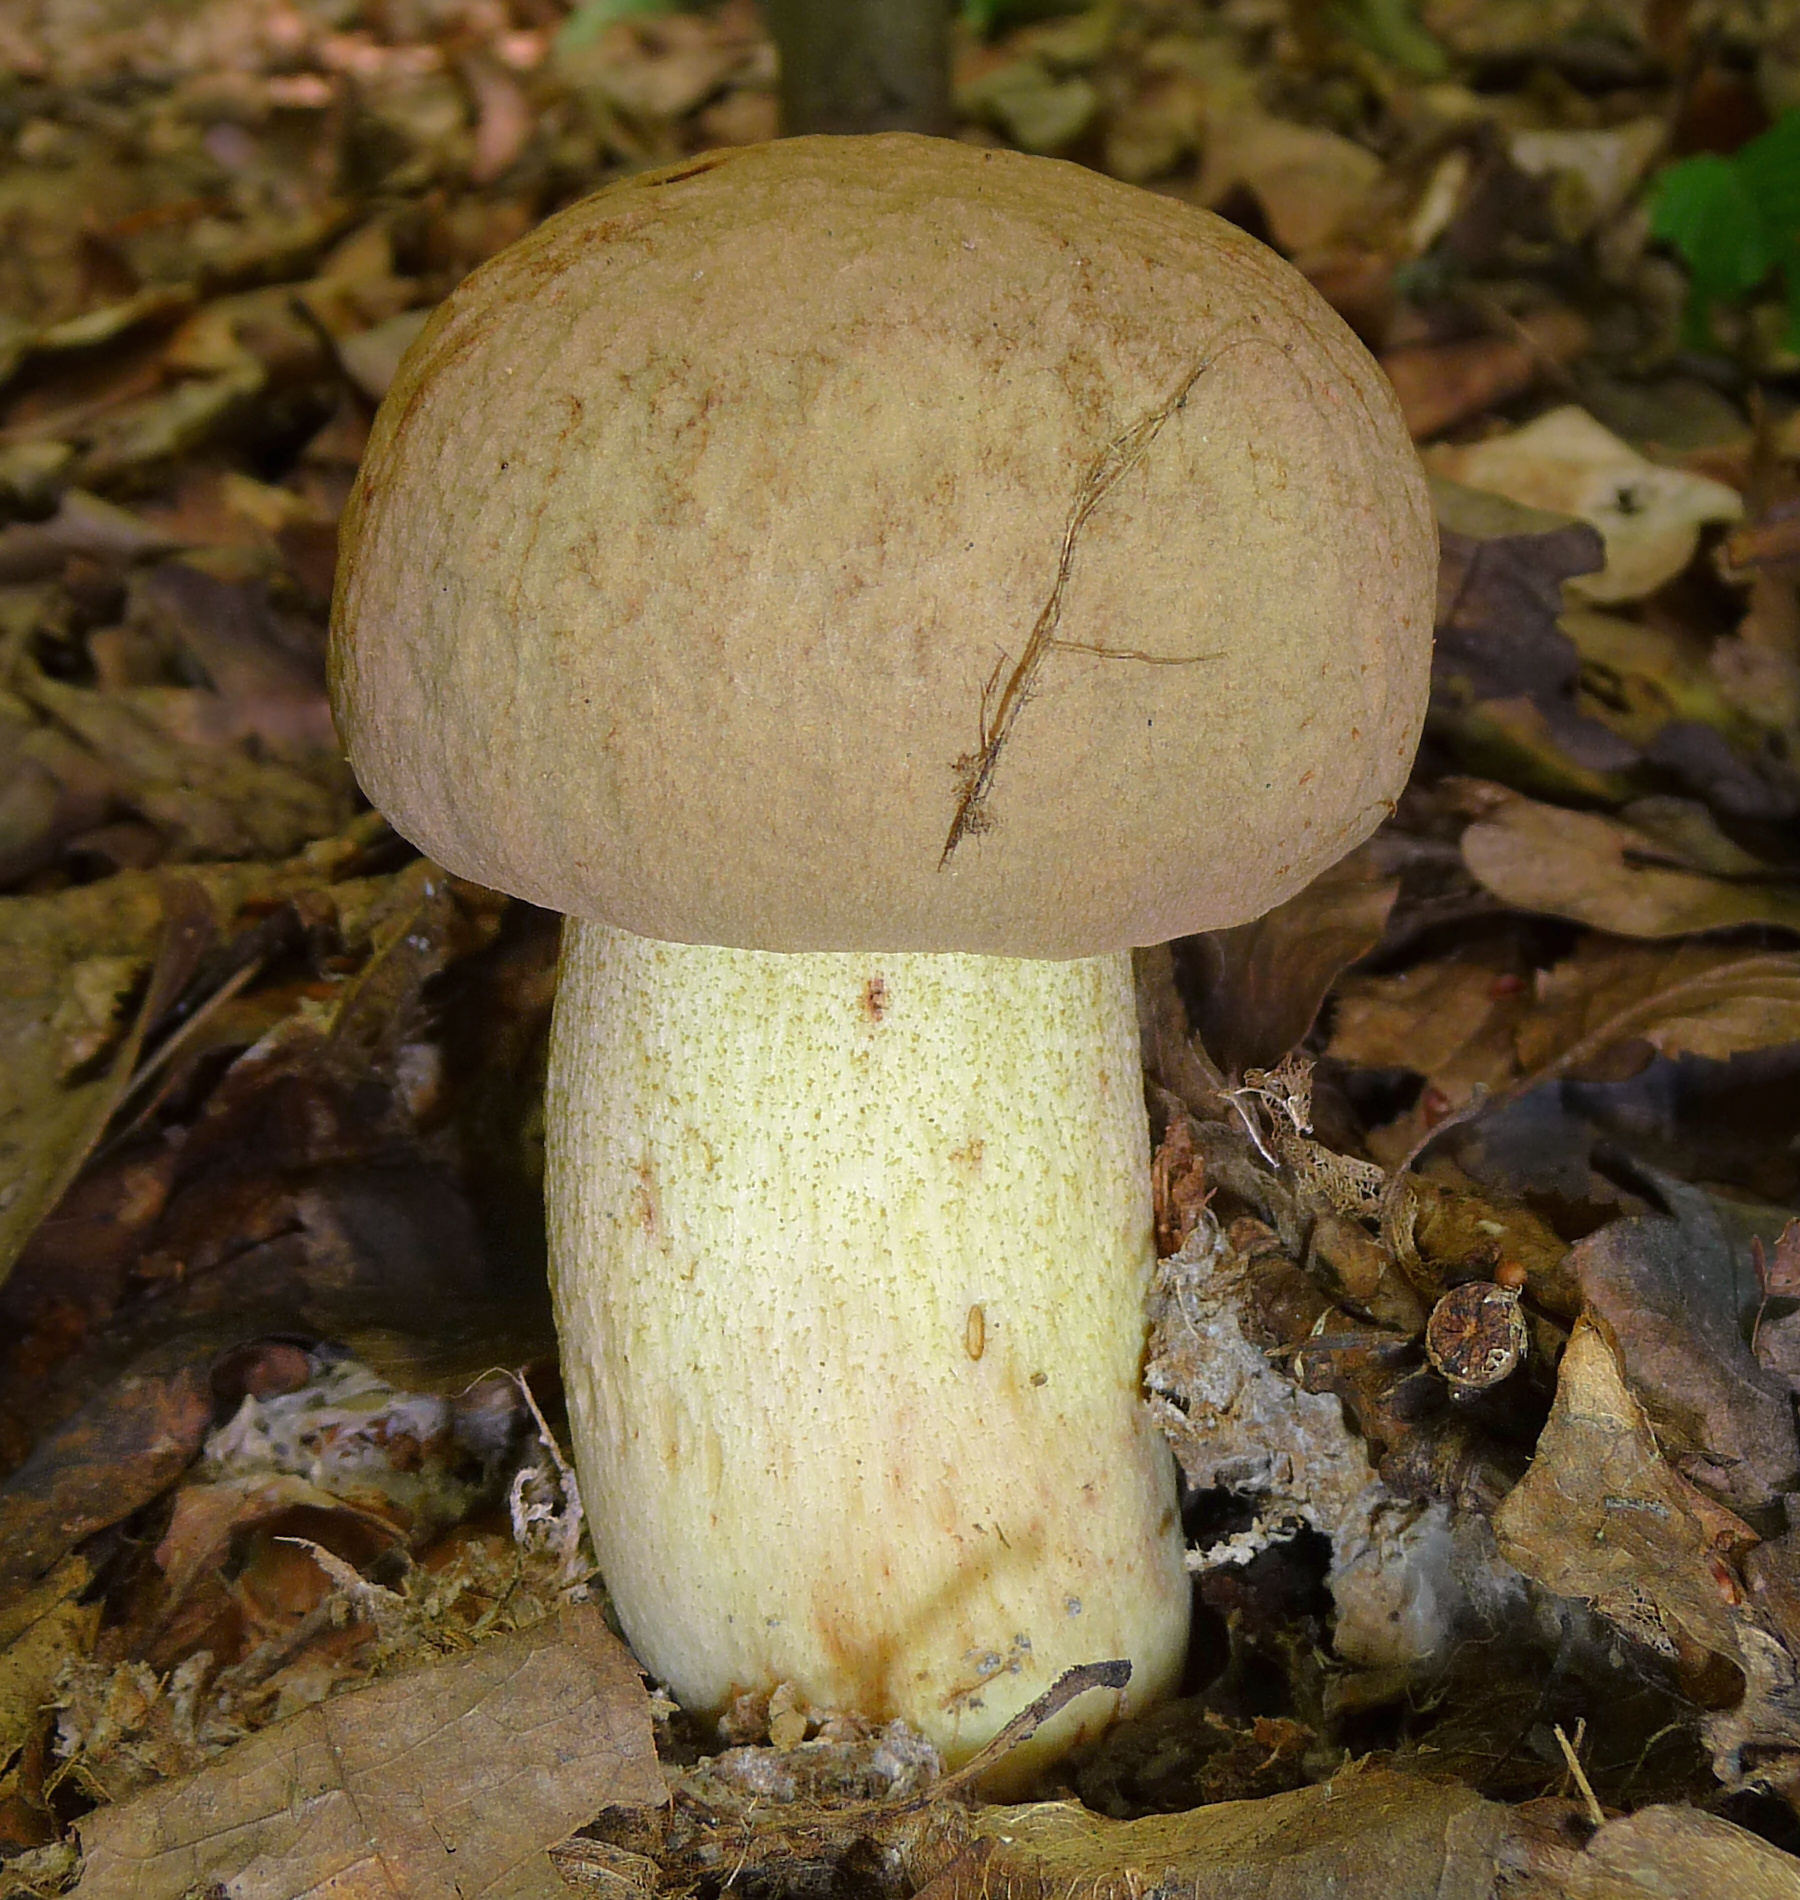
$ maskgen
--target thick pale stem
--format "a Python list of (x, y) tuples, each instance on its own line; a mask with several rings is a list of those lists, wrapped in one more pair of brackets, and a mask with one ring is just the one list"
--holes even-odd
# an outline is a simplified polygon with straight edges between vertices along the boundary
[[(957, 955), (781, 954), (665, 944), (574, 921), (566, 929), (549, 1088), (549, 1216), (558, 1320), (582, 1492), (607, 1583), (639, 1658), (692, 1709), (718, 1712), (738, 1693), (793, 1682), (814, 1704), (909, 1720), (960, 1761), (1071, 1664), (1124, 1656), (1134, 1663), (1133, 1706), (1165, 1693), (1181, 1666), (1189, 1606), (1171, 1462), (1138, 1399), (1151, 1245), (1146, 1134), (1128, 956), (1051, 963)], [(1072, 1704), (1038, 1757), (1099, 1729), (1116, 1713), (1110, 1691)]]

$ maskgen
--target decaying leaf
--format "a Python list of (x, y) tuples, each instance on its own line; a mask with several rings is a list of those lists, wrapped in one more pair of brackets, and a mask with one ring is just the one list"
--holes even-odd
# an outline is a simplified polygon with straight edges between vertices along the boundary
[(1756, 1542), (1750, 1527), (1679, 1476), (1662, 1457), (1646, 1414), (1625, 1383), (1614, 1352), (1597, 1323), (1579, 1322), (1560, 1363), (1556, 1400), (1529, 1471), (1498, 1511), (1493, 1522), (1503, 1555), (1533, 1580), (1560, 1595), (1585, 1599), (1639, 1641), (1702, 1676), (1709, 1656), (1733, 1660), (1738, 1653), (1730, 1571), (1722, 1566)]
[(1576, 1246), (1570, 1258), (1590, 1314), (1608, 1329), (1627, 1383), (1655, 1428), (1661, 1451), (1686, 1478), (1741, 1513), (1757, 1513), (1800, 1484), (1800, 1455), (1791, 1400), (1783, 1382), (1762, 1370), (1746, 1342), (1760, 1294), (1747, 1250), (1733, 1248), (1706, 1196), (1686, 1184), (1661, 1176), (1655, 1183), (1671, 1214), (1614, 1221)]
[(1682, 571), (1693, 556), (1702, 525), (1741, 519), (1743, 504), (1736, 491), (1710, 479), (1651, 463), (1580, 408), (1566, 405), (1511, 433), (1463, 447), (1440, 446), (1426, 452), (1432, 472), (1474, 488), (1489, 490), (1533, 507), (1578, 517), (1600, 530), (1606, 542), (1606, 563), (1600, 573), (1571, 582), (1573, 590), (1591, 601), (1607, 603), (1641, 599)]
[(1691, 1808), (1657, 1805), (1605, 1822), (1578, 1856), (1549, 1843), (1538, 1848), (1538, 1874), (1561, 1900), (1715, 1900), (1800, 1900), (1800, 1861), (1721, 1817)]
[(74, 1557), (58, 1567), (33, 1590), (7, 1607), (0, 1625), (0, 1776), (26, 1745), (34, 1730), (42, 1726), (52, 1706), (58, 1675), (70, 1658), (87, 1654), (99, 1629), (101, 1605), (79, 1601), (92, 1579), (92, 1566)]
[(1696, 867), (1665, 840), (1620, 819), (1543, 804), (1511, 795), (1469, 826), (1461, 838), (1464, 861), (1483, 885), (1510, 906), (1568, 918), (1620, 936), (1656, 938), (1763, 923), (1800, 930), (1800, 896), (1786, 877), (1772, 871), (1735, 879), (1714, 876)]
[(1409, 431), (1416, 441), (1425, 440), (1520, 395), (1582, 353), (1590, 339), (1588, 326), (1572, 312), (1554, 306), (1520, 319), (1508, 333), (1440, 342), (1410, 344), (1382, 352), (1380, 361), (1399, 398)]
[(1556, 1594), (1584, 1599), (1642, 1644), (1668, 1659), (1699, 1704), (1714, 1711), (1702, 1724), (1717, 1775), (1729, 1788), (1758, 1784), (1794, 1791), (1800, 1772), (1800, 1603), (1791, 1538), (1759, 1546), (1751, 1527), (1683, 1479), (1663, 1457), (1645, 1411), (1632, 1396), (1601, 1326), (1585, 1319), (1576, 1328), (1561, 1364), (1556, 1401), (1530, 1470), (1494, 1518), (1502, 1552), (1530, 1577)]
[(1689, 942), (1665, 947), (1587, 941), (1564, 961), (1539, 974), (1534, 985), (1536, 1007), (1520, 1015), (1514, 1032), (1519, 1066), (1526, 1075), (1541, 1075), (1576, 1060), (1591, 1059), (1626, 1041), (1642, 1042), (1664, 1055), (1694, 1054), (1721, 1061), (1744, 1051), (1800, 1040), (1800, 954), (1777, 952), (1748, 955), (1739, 947)]
[(1505, 955), (1457, 954), (1388, 975), (1354, 974), (1339, 982), (1330, 1055), (1363, 1066), (1410, 1068), (1424, 1075), (1439, 1111), (1469, 1102), (1476, 1089), (1521, 1091), (1564, 1076), (1617, 1078), (1643, 1066), (1652, 1053), (1719, 1059), (1800, 1040), (1800, 955), (1691, 941), (1660, 945), (1587, 939), (1567, 958), (1526, 978), (1509, 967)]
[(343, 1696), (253, 1736), (203, 1770), (92, 1814), (80, 1824), (85, 1866), (77, 1892), (85, 1900), (181, 1900), (196, 1884), (227, 1883), (237, 1893), (434, 1897), (553, 1895), (561, 1887), (544, 1851), (602, 1807), (660, 1803), (666, 1796), (652, 1741), (647, 1698), (634, 1664), (593, 1606), (570, 1607), (529, 1630), (491, 1640), (462, 1655)]
[(1580, 655), (1559, 622), (1564, 585), (1601, 565), (1602, 544), (1592, 527), (1438, 479), (1432, 484), (1441, 542), (1438, 619), (1428, 731), (1465, 768), (1547, 796), (1613, 803), (1626, 794), (1634, 746), (1592, 718), (1579, 701)]
[(1364, 847), (1340, 860), (1301, 891), (1253, 923), (1202, 935), (1193, 946), (1207, 977), (1197, 1028), (1204, 1046), (1221, 1068), (1237, 1076), (1252, 1068), (1271, 1068), (1305, 1036), (1336, 976), (1379, 941), (1399, 888), (1399, 878), (1384, 873), (1371, 851)]
[(1743, 740), (1755, 731), (1752, 720), (1733, 703), (1720, 682), (1718, 665), (1706, 641), (1614, 614), (1578, 607), (1565, 612), (1558, 623), (1580, 657), (1581, 707), (1634, 745), (1649, 746), (1667, 725), (1676, 720), (1709, 724), (1731, 740)]
[(1340, 1062), (1373, 1068), (1407, 1068), (1424, 1075), (1444, 1108), (1461, 1107), (1479, 1087), (1493, 1091), (1515, 1078), (1517, 1037), (1532, 1018), (1531, 988), (1509, 966), (1506, 957), (1473, 951), (1419, 964), (1391, 974), (1354, 973), (1339, 982), (1328, 1053)]
[[(151, 1017), (174, 998), (147, 996), (136, 1012), (136, 1027), (120, 1024), (116, 1052), (98, 1075), (69, 1063), (72, 1022), (86, 1046), (96, 1032), (92, 1006), (82, 998), (93, 958), (123, 959), (148, 972), (164, 924), (167, 882), (153, 873), (123, 873), (101, 882), (39, 897), (0, 897), (0, 1276), (8, 1270), (29, 1235), (60, 1194), (109, 1117), (129, 1081), (139, 1043)], [(283, 865), (244, 864), (192, 867), (182, 874), (220, 917), (231, 917), (253, 898), (268, 904), (332, 882), (333, 867), (349, 863), (362, 848), (365, 826)]]
[(1263, 209), (1275, 242), (1292, 255), (1315, 251), (1352, 225), (1383, 176), (1383, 165), (1365, 146), (1320, 127), (1299, 125), (1260, 112), (1218, 114), (1208, 124), (1203, 170), (1195, 192), (1202, 202), (1217, 205), (1237, 186), (1253, 192)]
[(0, 1486), (0, 1592), (9, 1592), (34, 1582), (94, 1531), (118, 1522), (157, 1494), (194, 1458), (211, 1423), (212, 1397), (207, 1375), (213, 1354), (209, 1341), (180, 1339), (142, 1354), (94, 1403), (42, 1439), (29, 1459)]
[(1327, 1783), (1258, 1801), (1225, 1802), (1186, 1813), (1119, 1822), (1064, 1804), (986, 1810), (977, 1816), (978, 1836), (921, 1891), (920, 1900), (981, 1900), (996, 1893), (1012, 1900), (1123, 1900), (1153, 1892), (1175, 1892), (1206, 1900), (1333, 1894), (1352, 1900), (1437, 1900), (1446, 1895), (1494, 1896), (1502, 1863), (1517, 1859), (1518, 1824), (1510, 1810), (1465, 1787), (1371, 1769), (1346, 1771)]

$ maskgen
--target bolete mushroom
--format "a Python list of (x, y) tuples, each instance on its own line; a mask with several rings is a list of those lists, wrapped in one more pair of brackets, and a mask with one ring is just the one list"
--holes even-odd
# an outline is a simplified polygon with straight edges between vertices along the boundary
[[(958, 1761), (1073, 1662), (1128, 1657), (1139, 1707), (1177, 1680), (1189, 1614), (1173, 1468), (1139, 1401), (1152, 1228), (1129, 950), (1260, 915), (1368, 834), (1402, 787), (1423, 715), (1436, 545), (1424, 485), (1392, 395), (1356, 339), (1291, 267), (1220, 219), (1066, 164), (897, 134), (733, 149), (622, 181), (555, 217), (467, 278), (414, 343), (380, 412), (347, 515), (333, 627), (335, 708), (357, 775), (398, 830), (455, 872), (568, 913), (550, 1062), (547, 1195), (554, 1286), (577, 1467), (605, 1583), (642, 1662), (699, 1712), (787, 1681), (812, 1704), (909, 1719)], [(1040, 1757), (1104, 1726), (1117, 1698), (1096, 1691), (1037, 1738)]]

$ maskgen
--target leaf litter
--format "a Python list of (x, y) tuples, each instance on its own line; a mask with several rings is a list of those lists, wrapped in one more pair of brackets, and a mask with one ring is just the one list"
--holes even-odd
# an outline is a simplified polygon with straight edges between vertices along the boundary
[(23, 0), (0, 27), (0, 1272), (0, 1891), (659, 1893), (1303, 1893), (1788, 1894), (1800, 1891), (1800, 1560), (1792, 1527), (1800, 1322), (1800, 414), (1780, 232), (1726, 270), (1681, 206), (1792, 144), (1800, 40), (1779, 8), (1164, 0), (965, 7), (955, 49), (960, 136), (1067, 157), (1225, 214), (1287, 253), (1379, 356), (1431, 467), (1445, 561), (1428, 735), (1406, 797), (1370, 844), (1265, 920), (1139, 956), (1160, 1253), (1147, 1382), (1181, 1462), (1197, 1609), (1183, 1694), (1047, 1781), (1048, 1805), (987, 1807), (916, 1738), (774, 1690), (705, 1735), (640, 1682), (606, 1633), (560, 1426), (536, 1197), (554, 922), (419, 864), (357, 801), (328, 726), (322, 661), (337, 515), (399, 354), (466, 270), (608, 177), (776, 131), (774, 53), (753, 7), (207, 0), (167, 10)]

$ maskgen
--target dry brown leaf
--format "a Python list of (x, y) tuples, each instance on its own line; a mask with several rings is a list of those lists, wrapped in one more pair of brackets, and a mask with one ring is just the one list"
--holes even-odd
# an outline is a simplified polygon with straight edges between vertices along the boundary
[(44, 1437), (0, 1489), (0, 1595), (31, 1585), (91, 1533), (120, 1521), (162, 1491), (197, 1454), (212, 1422), (213, 1401), (208, 1375), (215, 1349), (209, 1340), (180, 1338), (144, 1352), (86, 1407)]
[(1427, 733), (1465, 769), (1561, 802), (1615, 803), (1627, 796), (1638, 755), (1634, 745), (1587, 714), (1579, 702), (1581, 654), (1559, 623), (1565, 583), (1597, 569), (1602, 559), (1601, 539), (1592, 527), (1440, 480), (1432, 484), (1441, 542), (1437, 636)]
[(1409, 432), (1416, 441), (1424, 441), (1527, 391), (1537, 381), (1541, 366), (1535, 352), (1509, 338), (1489, 336), (1448, 342), (1406, 345), (1383, 353), (1379, 360), (1399, 399)]
[(1351, 226), (1384, 176), (1382, 161), (1366, 147), (1321, 127), (1303, 125), (1252, 111), (1216, 115), (1209, 123), (1197, 196), (1204, 203), (1217, 205), (1237, 186), (1252, 191), (1263, 208), (1273, 240), (1290, 254), (1317, 250)]
[(1100, 95), (1089, 81), (1078, 74), (1060, 75), (1042, 60), (1030, 56), (1004, 59), (959, 79), (955, 95), (958, 112), (995, 124), (1018, 148), (1043, 155), (1064, 150), (1089, 127), (1100, 107)]
[(1503, 958), (1457, 955), (1382, 976), (1352, 975), (1339, 984), (1330, 1056), (1356, 1066), (1409, 1068), (1426, 1076), (1437, 1114), (1468, 1101), (1476, 1088), (1524, 1090), (1561, 1077), (1617, 1076), (1621, 1051), (1640, 1069), (1652, 1051), (1671, 1056), (1691, 1053), (1720, 1061), (1745, 1051), (1800, 1041), (1800, 954), (1755, 954), (1702, 942), (1657, 946), (1590, 938), (1578, 945), (1573, 955), (1525, 983), (1509, 971)]
[(1695, 1809), (1658, 1804), (1606, 1822), (1577, 1856), (1548, 1843), (1539, 1850), (1542, 1874), (1555, 1880), (1556, 1900), (1721, 1900), (1800, 1900), (1800, 1862), (1755, 1835), (1719, 1817)]
[(1668, 139), (1667, 126), (1661, 116), (1646, 116), (1603, 129), (1517, 128), (1508, 137), (1508, 154), (1514, 166), (1527, 175), (1555, 179), (1561, 186), (1558, 196), (1559, 225), (1571, 236), (1581, 235), (1621, 210)]
[(1529, 1471), (1494, 1517), (1501, 1554), (1529, 1577), (1559, 1595), (1584, 1599), (1652, 1650), (1696, 1667), (1709, 1655), (1736, 1659), (1739, 1648), (1730, 1602), (1730, 1574), (1720, 1570), (1720, 1558), (1750, 1547), (1756, 1539), (1747, 1526), (1678, 1475), (1663, 1458), (1645, 1412), (1627, 1387), (1612, 1348), (1594, 1321), (1578, 1322), (1560, 1365), (1556, 1398)]
[(1495, 1893), (1499, 1867), (1521, 1832), (1511, 1810), (1463, 1786), (1371, 1769), (1345, 1771), (1326, 1783), (1257, 1801), (1223, 1802), (1184, 1813), (1119, 1822), (1065, 1803), (978, 1811), (978, 1837), (921, 1892), (920, 1900), (1101, 1900), (1128, 1900), (1152, 1892), (1182, 1893), (1198, 1900), (1277, 1900), (1329, 1893), (1349, 1900), (1441, 1900), (1449, 1893), (1474, 1899)]
[[(40, 896), (0, 898), (0, 1278), (4, 1276), (40, 1219), (53, 1206), (107, 1121), (130, 1078), (137, 1031), (121, 1024), (116, 1055), (100, 1075), (69, 1067), (70, 1034), (91, 1040), (95, 1029), (91, 1001), (81, 997), (94, 958), (125, 959), (141, 970), (150, 967), (164, 923), (167, 878), (148, 873), (122, 873), (94, 884)], [(333, 868), (347, 863), (362, 849), (368, 825), (366, 821), (286, 864), (197, 866), (185, 871), (181, 883), (197, 887), (224, 917), (252, 899), (268, 904), (333, 882)], [(156, 1012), (148, 996), (137, 1020)]]
[(1744, 511), (1740, 496), (1722, 483), (1651, 463), (1580, 408), (1566, 405), (1511, 433), (1466, 446), (1442, 446), (1426, 451), (1432, 473), (1536, 507), (1575, 516), (1594, 525), (1606, 539), (1607, 559), (1602, 572), (1571, 582), (1574, 593), (1604, 604), (1642, 598), (1679, 574), (1693, 556), (1702, 524), (1738, 520)]
[(270, 756), (262, 734), (232, 730), (239, 717), (220, 695), (206, 689), (148, 686), (107, 693), (76, 687), (24, 669), (16, 682), (19, 695), (83, 741), (109, 770), (117, 798), (168, 837), (171, 856), (180, 859), (281, 858), (332, 832), (348, 820), (352, 807), (351, 782), (340, 752), (320, 745), (296, 760)]
[(1584, 353), (1591, 338), (1587, 324), (1572, 312), (1554, 306), (1519, 320), (1515, 333), (1402, 346), (1383, 353), (1379, 359), (1400, 400), (1410, 434), (1422, 441), (1520, 394)]
[(1238, 1076), (1251, 1067), (1271, 1068), (1305, 1036), (1338, 973), (1378, 944), (1399, 889), (1399, 878), (1385, 874), (1367, 846), (1340, 860), (1293, 897), (1253, 923), (1202, 935), (1194, 945), (1208, 980), (1196, 1027), (1206, 1049), (1223, 1070)]
[(86, 1864), (76, 1894), (86, 1900), (180, 1900), (195, 1887), (219, 1883), (246, 1897), (329, 1893), (347, 1900), (403, 1895), (410, 1900), (488, 1900), (561, 1891), (545, 1850), (605, 1806), (656, 1805), (666, 1796), (654, 1749), (646, 1694), (635, 1664), (593, 1606), (575, 1606), (528, 1630), (484, 1643), (473, 1651), (336, 1698), (249, 1738), (203, 1770), (86, 1817), (80, 1825)]
[(1476, 952), (1444, 958), (1390, 974), (1348, 976), (1338, 986), (1333, 1032), (1327, 1054), (1354, 1066), (1407, 1068), (1424, 1075), (1447, 1107), (1461, 1106), (1478, 1087), (1494, 1090), (1514, 1080), (1517, 1039), (1533, 1018), (1531, 990), (1511, 973), (1506, 956)]
[(1747, 1050), (1800, 1041), (1800, 953), (1745, 954), (1742, 949), (1694, 943), (1662, 947), (1587, 940), (1567, 959), (1536, 977), (1534, 1007), (1520, 1013), (1513, 1032), (1521, 1071), (1534, 1075), (1592, 1058), (1625, 1041), (1641, 1041), (1665, 1055), (1695, 1054), (1720, 1061)]
[(1471, 872), (1493, 894), (1516, 908), (1560, 916), (1626, 937), (1659, 938), (1759, 923), (1800, 930), (1800, 893), (1775, 872), (1762, 879), (1716, 877), (1683, 862), (1666, 842), (1618, 819), (1539, 803), (1514, 795), (1487, 812), (1462, 834), (1462, 855)]
[(1654, 1426), (1662, 1453), (1683, 1476), (1739, 1512), (1760, 1512), (1800, 1483), (1800, 1443), (1796, 1442), (1793, 1407), (1784, 1381), (1759, 1366), (1744, 1338), (1760, 1294), (1747, 1249), (1734, 1248), (1705, 1194), (1660, 1175), (1653, 1180), (1672, 1216), (1642, 1216), (1614, 1221), (1577, 1244), (1568, 1257), (1589, 1313), (1608, 1328), (1628, 1385)]
[(1707, 641), (1689, 633), (1657, 627), (1596, 610), (1575, 607), (1562, 615), (1558, 624), (1579, 651), (1582, 708), (1634, 744), (1648, 744), (1670, 720), (1698, 721), (1714, 727), (1731, 739), (1753, 736), (1754, 724), (1730, 702), (1718, 683)]
[(697, 107), (746, 64), (745, 49), (715, 32), (711, 22), (697, 15), (674, 12), (618, 20), (585, 46), (560, 40), (553, 55), (558, 76), (578, 90), (589, 92), (638, 122), (675, 119)]
[(57, 1673), (70, 1657), (87, 1655), (100, 1625), (101, 1604), (79, 1601), (92, 1579), (92, 1566), (75, 1557), (58, 1566), (37, 1588), (7, 1608), (4, 1646), (0, 1648), (0, 1765), (11, 1762), (52, 1706)]
[(1765, 1269), (1765, 1285), (1770, 1296), (1781, 1298), (1800, 1298), (1800, 1216), (1787, 1221), (1768, 1256)]
[(1561, 1362), (1556, 1400), (1529, 1470), (1494, 1517), (1501, 1554), (1534, 1581), (1559, 1595), (1582, 1599), (1671, 1663), (1697, 1700), (1717, 1710), (1702, 1725), (1716, 1774), (1726, 1786), (1773, 1785), (1792, 1792), (1800, 1778), (1800, 1624), (1791, 1616), (1792, 1589), (1756, 1587), (1774, 1581), (1782, 1545), (1761, 1545), (1743, 1521), (1681, 1477), (1662, 1455), (1648, 1417), (1628, 1388), (1613, 1348), (1598, 1323), (1585, 1319), (1577, 1325)]
[[(119, 1104), (129, 1084), (146, 1032), (188, 981), (211, 926), (207, 895), (193, 882), (144, 878), (121, 890), (119, 878), (53, 898), (0, 900), (0, 941), (12, 934), (0, 1003), (0, 1213), (0, 1277), (5, 1277), (30, 1233), (61, 1196)], [(124, 969), (133, 977), (147, 967), (150, 979), (130, 1022), (115, 1025), (98, 1017), (103, 1001), (122, 1002)], [(113, 1052), (97, 1075), (70, 1057), (82, 1051), (89, 1065), (112, 1047)], [(95, 985), (96, 962), (107, 980)]]

